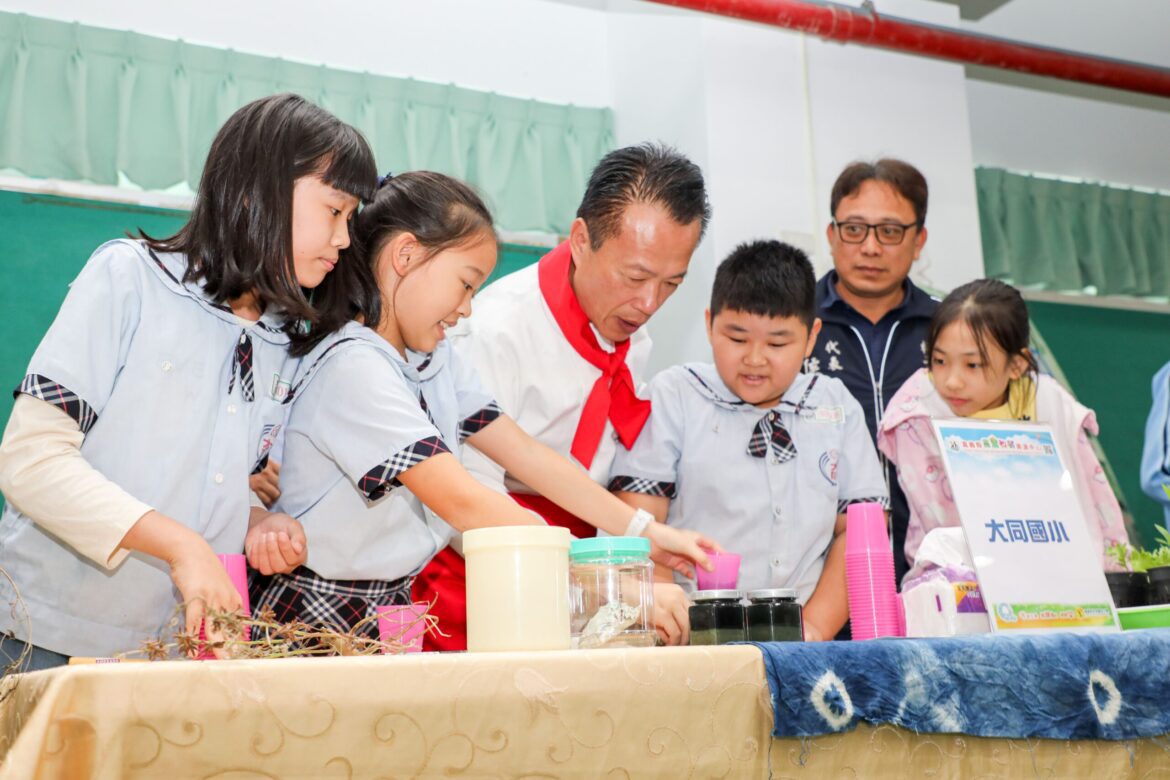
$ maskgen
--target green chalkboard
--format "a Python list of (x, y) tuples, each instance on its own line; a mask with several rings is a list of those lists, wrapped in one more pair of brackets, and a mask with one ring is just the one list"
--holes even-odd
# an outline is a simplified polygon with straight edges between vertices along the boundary
[(0, 191), (0, 310), (3, 314), (3, 337), (0, 341), (0, 419), (6, 423), (12, 404), (12, 389), (19, 385), (32, 354), (63, 301), (69, 284), (76, 276), (92, 252), (102, 243), (142, 228), (152, 235), (169, 236), (185, 222), (186, 213), (121, 204), (6, 191)]
[(1079, 400), (1096, 411), (1101, 430), (1100, 442), (1117, 477), (1128, 509), (1133, 513), (1139, 542), (1154, 543), (1153, 528), (1162, 521), (1162, 509), (1140, 490), (1139, 471), (1145, 421), (1151, 405), (1150, 385), (1154, 373), (1170, 359), (1170, 314), (1110, 309), (1078, 305), (1030, 301), (1028, 305), (1032, 320), (1043, 336)]
[[(71, 283), (95, 248), (106, 241), (143, 229), (152, 236), (171, 236), (186, 220), (186, 212), (116, 203), (0, 190), (0, 307), (3, 337), (0, 341), (0, 425), (7, 422), (13, 400), (11, 390), (19, 384), (35, 348), (52, 321)], [(504, 243), (495, 272), (489, 281), (535, 262), (548, 248)]]

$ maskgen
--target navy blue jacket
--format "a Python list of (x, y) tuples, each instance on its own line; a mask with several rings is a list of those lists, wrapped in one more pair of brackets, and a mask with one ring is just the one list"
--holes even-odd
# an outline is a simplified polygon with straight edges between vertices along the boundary
[[(925, 345), (931, 319), (940, 302), (907, 280), (904, 300), (875, 326), (843, 300), (836, 291), (837, 272), (830, 271), (816, 283), (817, 316), (822, 320), (822, 328), (811, 356), (805, 363), (805, 372), (818, 372), (840, 379), (863, 408), (871, 437), (876, 438), (876, 432), (887, 403), (907, 379), (926, 364)], [(895, 565), (898, 583), (908, 568), (903, 553), (909, 510), (892, 465), (883, 458), (890, 494)], [(866, 346), (866, 335), (872, 333), (878, 345), (872, 360)]]

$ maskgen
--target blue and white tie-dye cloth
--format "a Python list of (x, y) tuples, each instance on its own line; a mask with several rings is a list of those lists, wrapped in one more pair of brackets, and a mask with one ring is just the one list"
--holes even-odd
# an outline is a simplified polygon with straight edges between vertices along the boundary
[(1122, 740), (1170, 733), (1170, 628), (1108, 634), (986, 635), (940, 639), (888, 639), (857, 642), (797, 643), (759, 643), (765, 662), (775, 716), (774, 737), (810, 736), (850, 730), (860, 722), (893, 724), (919, 732), (958, 733), (990, 737)]

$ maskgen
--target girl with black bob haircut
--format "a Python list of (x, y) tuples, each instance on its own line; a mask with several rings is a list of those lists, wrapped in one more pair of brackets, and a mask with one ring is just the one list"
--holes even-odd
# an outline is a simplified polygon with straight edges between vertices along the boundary
[(213, 140), (189, 221), (174, 235), (159, 240), (139, 231), (147, 246), (156, 251), (184, 253), (190, 260), (182, 282), (198, 282), (211, 300), (221, 304), (252, 294), (264, 308), (284, 312), (292, 355), (302, 355), (327, 334), (336, 330), (361, 310), (377, 304), (376, 289), (361, 263), (342, 263), (317, 284), (305, 284), (298, 278), (293, 244), (294, 191), (298, 182), (311, 176), (336, 191), (368, 204), (373, 198), (377, 176), (371, 148), (358, 130), (295, 94), (280, 94), (251, 103), (231, 116)]
[(0, 654), (26, 658), (29, 669), (60, 665), (73, 656), (114, 656), (167, 633), (176, 608), (185, 608), (185, 630), (193, 644), (206, 610), (239, 610), (242, 601), (216, 556), (249, 550), (251, 563), (265, 573), (290, 570), (305, 560), (304, 534), (294, 519), (249, 506), (249, 474), (261, 470), (282, 430), (291, 385), (303, 352), (364, 307), (361, 264), (339, 262), (359, 202), (372, 196), (377, 176), (370, 149), (357, 131), (299, 97), (285, 94), (255, 100), (236, 111), (212, 142), (190, 221), (173, 237), (112, 240), (97, 249), (71, 286), (57, 316), (31, 359), (0, 447), (0, 487), (7, 500), (0, 526), (0, 566), (13, 578), (0, 583), (0, 600), (27, 605), (28, 621), (13, 610), (0, 611)]

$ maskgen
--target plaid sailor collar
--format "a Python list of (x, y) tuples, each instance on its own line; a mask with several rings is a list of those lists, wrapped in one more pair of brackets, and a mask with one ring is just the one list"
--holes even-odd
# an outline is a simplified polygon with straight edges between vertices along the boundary
[(765, 458), (771, 453), (776, 463), (786, 463), (796, 456), (796, 446), (783, 419), (811, 413), (815, 407), (806, 404), (821, 375), (798, 374), (777, 405), (769, 409), (761, 409), (736, 397), (720, 378), (714, 366), (710, 364), (691, 364), (686, 367), (691, 384), (705, 397), (720, 408), (732, 411), (748, 413), (758, 418), (748, 442), (746, 452), (753, 457)]
[(374, 347), (388, 359), (405, 371), (409, 366), (392, 346), (375, 332), (359, 323), (351, 321), (340, 330), (326, 337), (307, 355), (302, 359), (289, 391), (282, 402), (289, 405), (312, 380), (323, 365), (334, 356), (363, 342)]
[(773, 411), (779, 413), (793, 414), (816, 409), (808, 403), (808, 398), (815, 383), (814, 378), (818, 375), (797, 374), (792, 384), (785, 392), (777, 405), (770, 410), (759, 408), (741, 399), (732, 392), (721, 379), (714, 365), (707, 363), (691, 363), (684, 366), (688, 381), (699, 394), (720, 408), (730, 411), (745, 413), (754, 416), (767, 414)]
[[(198, 281), (182, 282), (187, 270), (187, 257), (179, 253), (154, 252), (141, 241), (130, 241), (147, 264), (157, 275), (165, 286), (173, 292), (196, 301), (205, 309), (220, 319), (235, 325), (241, 324), (239, 320), (226, 304), (216, 302), (209, 298)], [(266, 311), (249, 331), (269, 343), (287, 345), (290, 341), (284, 331), (285, 319), (282, 311)]]
[(407, 349), (406, 359), (402, 364), (403, 372), (407, 378), (416, 383), (424, 382), (436, 376), (446, 365), (450, 361), (452, 348), (450, 343), (445, 338), (437, 345), (435, 350), (429, 353), (423, 353)]

